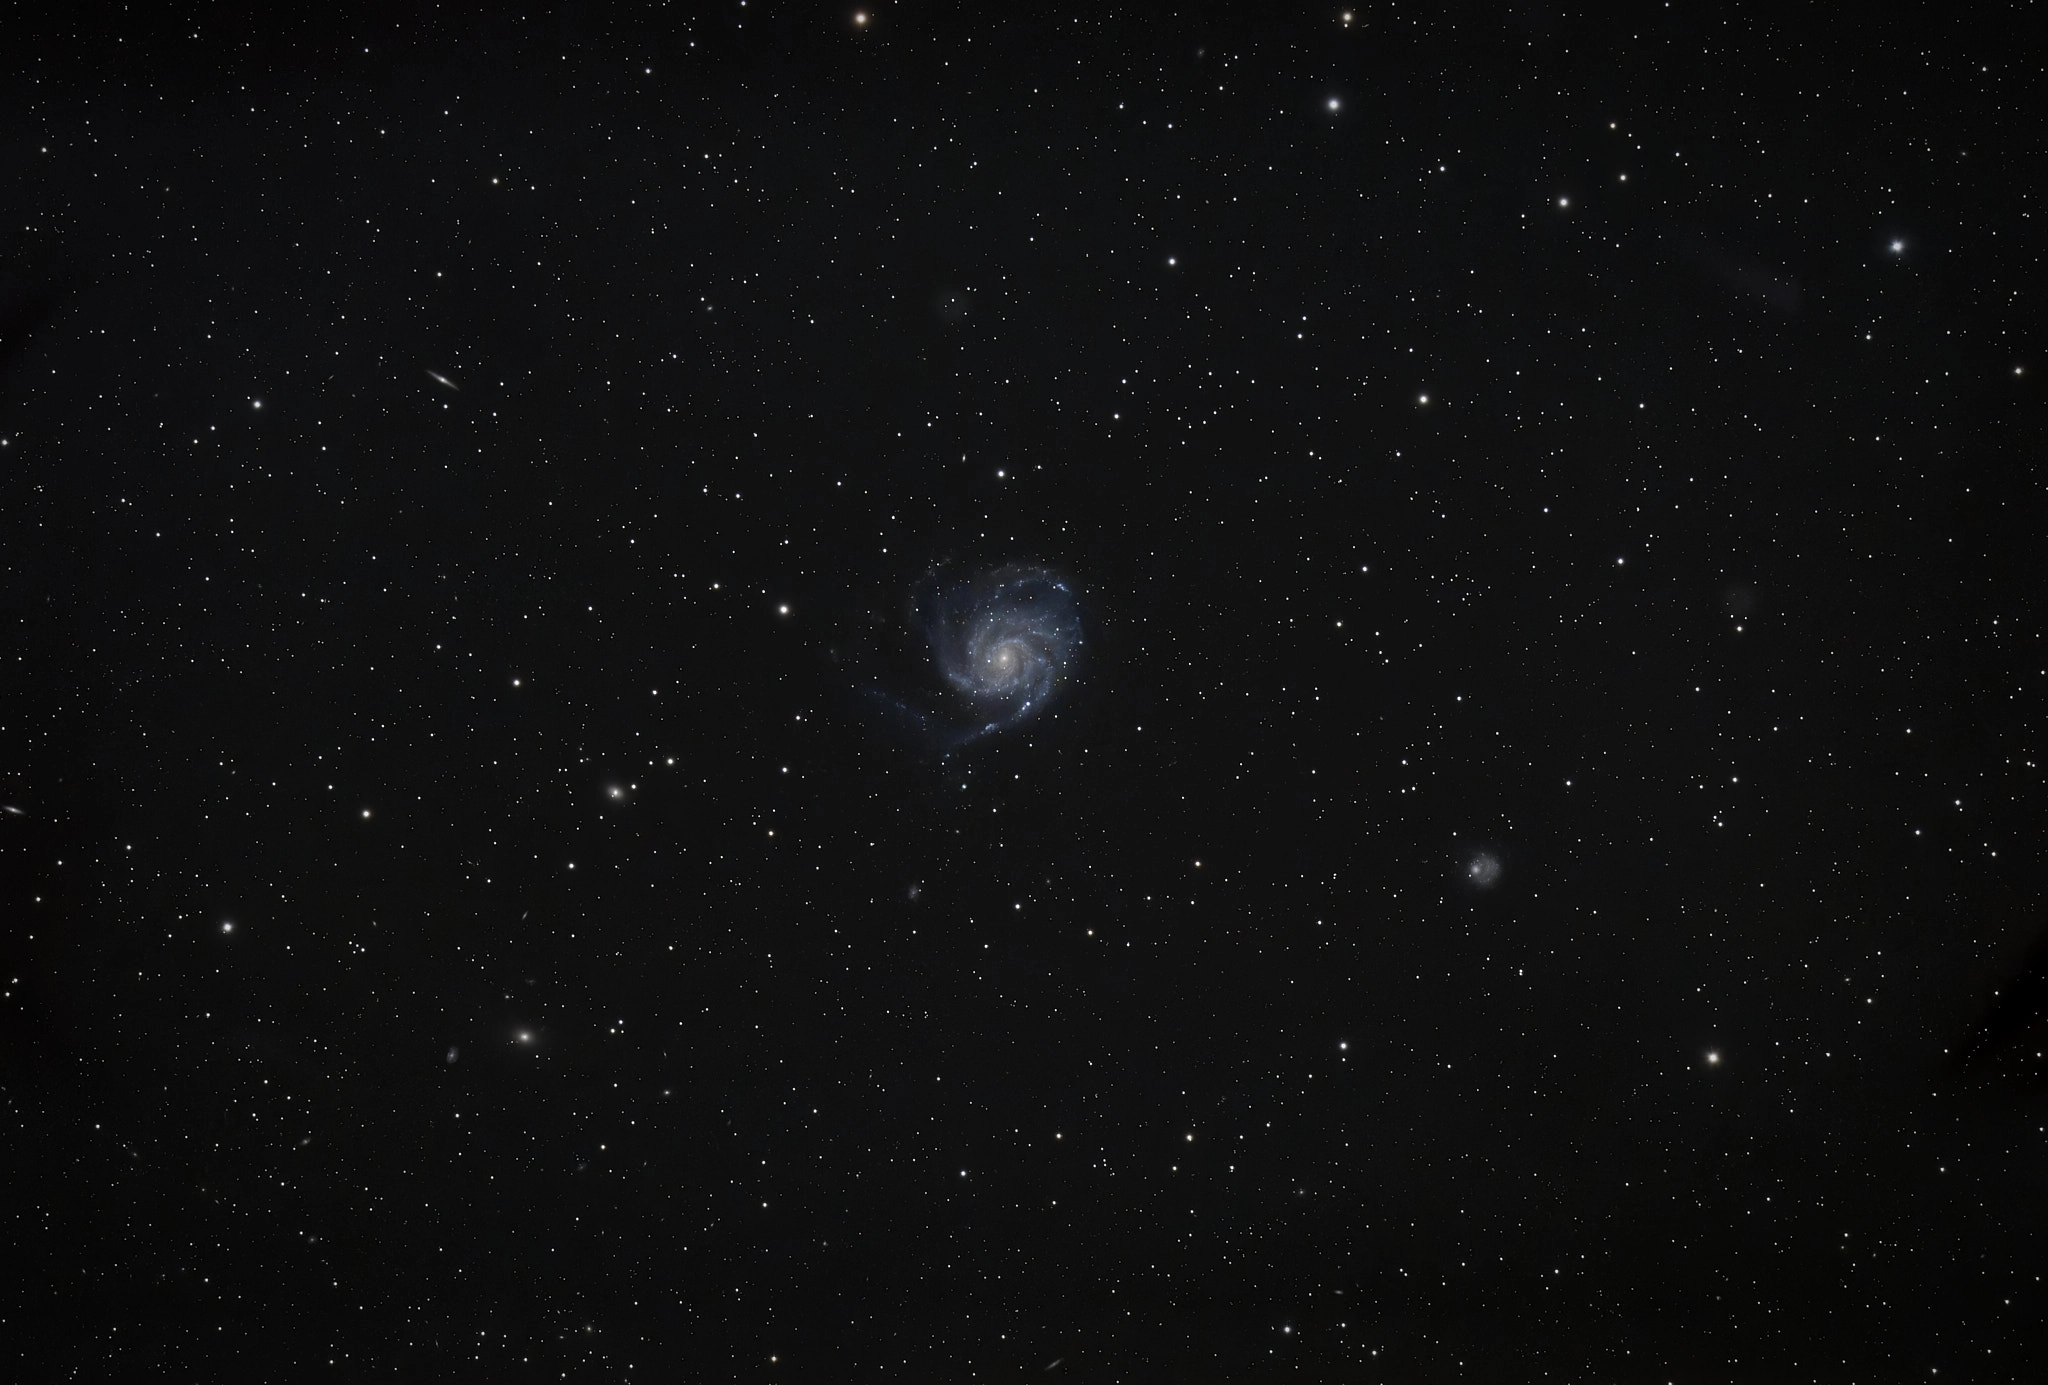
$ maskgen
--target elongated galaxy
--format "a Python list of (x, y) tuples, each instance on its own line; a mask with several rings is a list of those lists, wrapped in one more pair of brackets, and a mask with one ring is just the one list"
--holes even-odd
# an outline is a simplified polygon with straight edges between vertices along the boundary
[(1080, 605), (1073, 588), (1057, 572), (1037, 564), (1013, 563), (971, 570), (945, 569), (930, 575), (916, 592), (909, 611), (912, 641), (920, 647), (928, 677), (912, 687), (875, 693), (890, 711), (892, 721), (928, 746), (946, 751), (1016, 727), (1038, 716), (1055, 698), (1074, 667), (1084, 644)]

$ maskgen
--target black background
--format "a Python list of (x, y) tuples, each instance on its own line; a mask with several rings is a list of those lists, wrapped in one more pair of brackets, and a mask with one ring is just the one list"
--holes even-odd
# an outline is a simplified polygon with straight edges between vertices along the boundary
[[(2042, 684), (2037, 91), (2009, 27), (1744, 6), (1071, 12), (747, 5), (624, 18), (605, 10), (52, 21), (6, 45), (0, 150), (0, 794), (11, 1376), (38, 1378), (966, 1380), (1999, 1380), (2035, 1378), (2044, 1139), (2038, 1056)], [(1087, 657), (1037, 721), (943, 759), (895, 744), (858, 715), (913, 585), (936, 566), (1044, 562), (1084, 593)]]

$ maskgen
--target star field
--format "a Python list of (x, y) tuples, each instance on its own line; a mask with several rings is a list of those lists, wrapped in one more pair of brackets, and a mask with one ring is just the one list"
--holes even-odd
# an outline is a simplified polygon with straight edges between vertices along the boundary
[(1773, 9), (929, 13), (746, 2), (641, 21), (598, 12), (122, 22), (3, 46), (0, 261), (0, 983), (14, 1294), (0, 1368), (12, 1378), (1332, 1381), (2038, 1379), (2044, 1208), (2043, 624), (2031, 577), (2043, 514), (2032, 79), (2001, 19), (1815, 20)]

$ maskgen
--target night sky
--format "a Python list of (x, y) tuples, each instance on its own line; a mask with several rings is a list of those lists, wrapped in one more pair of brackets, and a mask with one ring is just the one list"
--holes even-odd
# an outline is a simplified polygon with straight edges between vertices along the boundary
[(2043, 1380), (2048, 1228), (2042, 465), (2039, 73), (2007, 16), (1647, 3), (1582, 17), (1541, 6), (979, 12), (732, 2), (694, 12), (364, 10), (104, 21), (54, 8), (0, 48), (0, 1166), (0, 1376), (26, 1380), (1835, 1382)]

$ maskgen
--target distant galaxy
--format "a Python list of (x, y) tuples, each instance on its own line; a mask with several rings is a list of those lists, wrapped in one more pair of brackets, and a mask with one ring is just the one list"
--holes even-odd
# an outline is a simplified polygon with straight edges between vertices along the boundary
[(1508, 853), (1505, 847), (1498, 843), (1467, 844), (1456, 857), (1457, 884), (1466, 892), (1487, 892), (1498, 886), (1508, 867)]
[(896, 687), (868, 689), (867, 697), (896, 729), (907, 732), (923, 747), (946, 752), (1017, 727), (1035, 718), (1053, 701), (1081, 653), (1083, 638), (1079, 601), (1071, 585), (1057, 572), (1035, 563), (1017, 562), (992, 567), (936, 570), (917, 586), (909, 604), (907, 622), (914, 658)]

